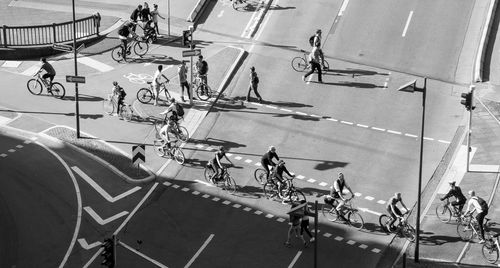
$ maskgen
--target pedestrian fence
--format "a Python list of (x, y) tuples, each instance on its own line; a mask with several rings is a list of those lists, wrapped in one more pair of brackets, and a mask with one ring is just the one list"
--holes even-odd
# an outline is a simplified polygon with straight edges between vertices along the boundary
[[(56, 43), (61, 43), (68, 42), (73, 40), (73, 21), (67, 21), (69, 22), (55, 23), (47, 25), (25, 26), (1, 26), (0, 41), (0, 45), (4, 47), (19, 46), (26, 46), (49, 45)], [(79, 39), (96, 35), (97, 37), (99, 34), (100, 18), (101, 20), (100, 13), (96, 13), (91, 16), (75, 20), (76, 38)]]

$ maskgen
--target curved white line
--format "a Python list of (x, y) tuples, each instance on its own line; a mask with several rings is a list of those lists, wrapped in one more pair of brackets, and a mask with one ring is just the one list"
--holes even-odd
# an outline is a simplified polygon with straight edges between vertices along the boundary
[(59, 267), (63, 268), (68, 259), (76, 242), (77, 236), (78, 235), (81, 223), (82, 211), (82, 201), (80, 191), (76, 179), (71, 170), (65, 161), (56, 153), (54, 151), (38, 141), (34, 142), (45, 149), (57, 158), (66, 169), (72, 180), (74, 185), (77, 199), (78, 209), (77, 216), (77, 220), (74, 233), (69, 247)]

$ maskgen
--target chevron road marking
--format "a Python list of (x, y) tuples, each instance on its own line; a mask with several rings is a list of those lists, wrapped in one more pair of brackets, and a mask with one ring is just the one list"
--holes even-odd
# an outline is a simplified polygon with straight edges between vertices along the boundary
[(117, 214), (106, 219), (102, 219), (91, 207), (87, 206), (83, 208), (95, 221), (101, 225), (104, 225), (128, 214), (130, 212), (126, 211), (123, 211)]
[(93, 248), (101, 245), (103, 243), (99, 241), (97, 241), (91, 244), (88, 244), (85, 238), (81, 238), (77, 240), (80, 243), (81, 247), (87, 250), (89, 250)]
[(141, 187), (137, 186), (115, 197), (113, 197), (109, 194), (102, 188), (93, 180), (81, 170), (78, 167), (75, 166), (71, 167), (75, 172), (89, 184), (102, 196), (109, 202), (113, 203), (127, 196), (132, 194), (137, 191), (141, 189)]

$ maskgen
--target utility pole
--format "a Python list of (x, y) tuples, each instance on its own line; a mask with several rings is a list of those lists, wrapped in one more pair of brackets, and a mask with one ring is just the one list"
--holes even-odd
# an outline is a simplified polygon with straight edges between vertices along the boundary
[[(76, 28), (75, 7), (75, 0), (72, 0), (73, 30), (73, 42), (74, 62), (74, 68), (75, 76), (78, 76), (77, 61), (76, 32)], [(79, 100), (78, 83), (75, 83), (75, 96), (76, 114), (75, 112), (76, 120), (76, 124), (77, 138), (80, 138), (80, 132), (79, 111)]]

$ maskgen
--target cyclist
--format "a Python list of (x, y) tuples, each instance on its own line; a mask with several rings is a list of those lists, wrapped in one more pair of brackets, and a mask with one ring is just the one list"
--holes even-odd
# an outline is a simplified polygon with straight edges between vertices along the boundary
[(112, 94), (115, 98), (116, 96), (117, 104), (117, 113), (119, 116), (122, 106), (123, 108), (124, 103), (124, 99), (126, 95), (126, 93), (124, 89), (120, 86), (119, 86), (117, 81), (114, 81), (113, 84), (112, 90)]
[(133, 22), (129, 21), (122, 26), (121, 27), (118, 32), (118, 36), (122, 43), (122, 56), (124, 60), (126, 60), (126, 56), (129, 52), (129, 49), (127, 49), (127, 45), (129, 36), (131, 35), (134, 37), (138, 36), (137, 35), (134, 31), (133, 29), (135, 24)]
[(42, 75), (42, 77), (45, 81), (48, 77), (49, 79), (49, 86), (48, 90), (50, 93), (51, 89), (53, 80), (56, 74), (56, 72), (52, 65), (49, 63), (48, 63), (46, 58), (44, 57), (42, 58), (41, 59), (42, 65), (38, 72), (37, 73), (41, 72), (43, 69), (45, 72), (46, 73)]
[[(278, 193), (281, 194), (281, 189), (286, 186), (283, 178), (283, 172), (284, 172), (289, 176), (293, 178), (295, 175), (290, 173), (287, 169), (285, 165), (285, 161), (283, 160), (279, 160), (277, 165), (273, 168), (272, 175), (273, 173), (273, 178), (277, 181), (278, 185)], [(283, 199), (283, 203), (286, 203), (290, 198), (290, 190), (289, 192), (288, 190)]]
[(164, 74), (162, 74), (163, 67), (162, 65), (158, 65), (158, 69), (156, 70), (154, 75), (152, 85), (153, 83), (155, 97), (154, 98), (154, 105), (157, 106), (158, 104), (158, 98), (161, 84), (162, 84), (161, 78), (163, 77), (166, 81), (168, 84), (169, 80)]
[(344, 215), (343, 216), (342, 210), (345, 204), (346, 199), (343, 192), (344, 188), (348, 189), (352, 196), (354, 196), (354, 194), (352, 190), (348, 184), (346, 183), (345, 178), (343, 173), (339, 172), (338, 174), (338, 178), (334, 181), (333, 186), (332, 186), (330, 191), (330, 195), (333, 199), (337, 201), (338, 204), (336, 208), (336, 212), (340, 219), (347, 221), (347, 220)]
[[(477, 213), (475, 217), (478, 223), (480, 232), (481, 234), (481, 240), (478, 242), (481, 244), (485, 242), (484, 235), (484, 231), (483, 222), (485, 217), (488, 213), (488, 205), (485, 200), (477, 196), (476, 197), (475, 191), (472, 190), (468, 192), (468, 193), (470, 197), (468, 204), (467, 209), (464, 215), (468, 215), (470, 212), (471, 216), (475, 211)], [(470, 210), (471, 206), (473, 206), (472, 210)]]
[(398, 201), (403, 206), (406, 211), (409, 211), (405, 204), (403, 202), (400, 192), (396, 192), (389, 200), (387, 205), (386, 208), (391, 217), (391, 221), (387, 227), (389, 231), (393, 230), (393, 226), (396, 220), (399, 218), (401, 223), (401, 220), (403, 220), (403, 215), (397, 206)]
[(218, 151), (214, 153), (214, 158), (210, 161), (213, 171), (214, 169), (214, 174), (211, 179), (214, 183), (219, 180), (223, 178), (224, 174), (224, 170), (221, 162), (223, 157), (229, 162), (233, 165), (232, 161), (225, 155), (225, 148), (222, 146), (220, 146)]
[(466, 198), (463, 194), (460, 187), (456, 186), (456, 182), (455, 181), (451, 181), (449, 182), (450, 186), (450, 188), (449, 192), (443, 197), (439, 199), (442, 201), (453, 196), (454, 198), (455, 196), (455, 200), (450, 203), (453, 207), (455, 211), (454, 210), (454, 215), (458, 215), (461, 213), (464, 206), (466, 202)]
[(166, 147), (169, 154), (171, 153), (171, 144), (176, 141), (171, 140), (169, 135), (167, 134), (170, 133), (171, 133), (174, 128), (175, 121), (169, 119), (165, 125), (161, 128), (160, 132), (160, 136), (163, 142), (163, 146), (165, 146)]
[(276, 148), (274, 146), (270, 146), (268, 150), (261, 158), (261, 163), (262, 167), (266, 170), (266, 180), (269, 180), (270, 170), (269, 171), (269, 166), (272, 166), (273, 168), (277, 165), (271, 160), (275, 157), (278, 162), (280, 160), (276, 152)]

